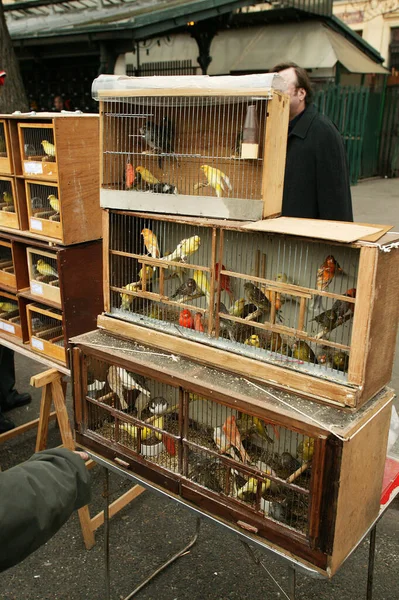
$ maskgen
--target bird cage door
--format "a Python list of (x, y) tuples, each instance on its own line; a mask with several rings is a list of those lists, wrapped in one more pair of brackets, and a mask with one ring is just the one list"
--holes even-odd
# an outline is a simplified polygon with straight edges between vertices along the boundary
[(27, 177), (52, 180), (57, 180), (58, 172), (54, 128), (51, 123), (18, 123), (18, 131), (23, 174)]
[(22, 334), (21, 323), (18, 300), (17, 296), (0, 290), (0, 334), (4, 333), (18, 338), (22, 340)]
[(214, 96), (201, 95), (173, 96), (166, 89), (161, 96), (158, 89), (153, 96), (109, 97), (102, 99), (101, 118), (103, 146), (101, 188), (100, 200), (103, 207), (140, 211), (246, 220), (276, 216), (281, 213), (282, 195), (287, 131), (282, 135), (278, 133), (278, 126), (283, 130), (288, 117), (288, 106), (278, 93), (269, 91), (255, 97), (229, 94)]
[(14, 178), (0, 177), (0, 226), (15, 229), (19, 229), (18, 204), (16, 194), (16, 187)]
[(16, 282), (15, 269), (13, 255), (12, 245), (10, 242), (2, 241), (0, 239), (0, 285), (4, 285), (10, 288), (16, 289)]
[(32, 350), (63, 363), (66, 363), (66, 357), (65, 340), (63, 330), (63, 318), (60, 310), (49, 308), (43, 305), (34, 303), (27, 305), (28, 326), (30, 345)]
[(27, 256), (30, 291), (32, 295), (37, 297), (42, 300), (47, 300), (57, 305), (61, 305), (61, 299), (58, 266), (58, 261), (57, 254), (48, 252), (35, 248), (27, 248)]
[(62, 240), (63, 236), (61, 217), (61, 211), (59, 187), (57, 184), (47, 183), (38, 183), (34, 181), (26, 180), (25, 182), (26, 198), (29, 221), (29, 230), (34, 233), (38, 233), (45, 236)]
[(0, 120), (0, 174), (7, 174), (5, 175), (13, 174), (13, 167), (11, 155), (11, 149), (10, 138), (9, 134), (6, 120)]

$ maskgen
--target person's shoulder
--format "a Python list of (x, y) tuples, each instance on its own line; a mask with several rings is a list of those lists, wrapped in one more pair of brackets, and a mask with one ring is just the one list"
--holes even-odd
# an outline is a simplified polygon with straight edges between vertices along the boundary
[(315, 130), (320, 131), (324, 133), (328, 133), (329, 132), (333, 135), (339, 134), (339, 131), (337, 127), (330, 118), (324, 115), (316, 110), (314, 118), (312, 122), (312, 126)]

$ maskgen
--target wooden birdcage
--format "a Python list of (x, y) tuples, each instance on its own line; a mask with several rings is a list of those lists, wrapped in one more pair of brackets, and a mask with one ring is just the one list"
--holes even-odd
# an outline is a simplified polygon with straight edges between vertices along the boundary
[(17, 196), (17, 183), (15, 179), (11, 177), (0, 177), (0, 227), (15, 229), (21, 229), (20, 208)]
[(16, 295), (7, 292), (0, 289), (0, 337), (4, 334), (8, 336), (14, 337), (22, 339), (22, 334), (20, 310), (18, 299)]
[(71, 340), (74, 381), (75, 420), (77, 424), (76, 441), (110, 461), (114, 461), (186, 503), (284, 549), (319, 568), (325, 574), (332, 575), (378, 515), (393, 392), (385, 391), (355, 414), (303, 402), (300, 398), (256, 383), (247, 378), (212, 369), (194, 361), (139, 344), (96, 331)]
[(99, 204), (99, 163), (98, 158), (99, 136), (99, 120), (97, 115), (61, 113), (41, 113), (39, 114), (1, 115), (9, 132), (9, 140), (12, 140), (14, 172), (18, 189), (16, 193), (24, 207), (17, 206), (23, 214), (19, 216), (19, 225), (9, 225), (2, 223), (0, 213), (0, 225), (18, 227), (22, 230), (29, 229), (33, 237), (67, 245), (76, 244), (101, 238), (101, 210)]
[(16, 290), (16, 281), (14, 261), (12, 246), (11, 242), (0, 239), (0, 285), (11, 289)]
[[(340, 242), (328, 235), (319, 239), (255, 229), (250, 232), (243, 223), (110, 211), (104, 222), (105, 314), (116, 318), (100, 317), (97, 323), (110, 331), (192, 357), (197, 357), (208, 363), (265, 380), (324, 402), (358, 408), (389, 382), (392, 368), (398, 318), (398, 269), (399, 249), (366, 241), (355, 241), (361, 227), (354, 224), (340, 224), (345, 235), (352, 233), (352, 242)], [(322, 229), (322, 223), (308, 220), (306, 227)], [(273, 228), (272, 221), (262, 221), (259, 226)], [(296, 227), (301, 226), (301, 220), (294, 220)]]
[(57, 253), (46, 251), (40, 248), (27, 248), (27, 257), (29, 277), (30, 291), (32, 295), (55, 304), (61, 307), (60, 277), (58, 270), (58, 266)]
[(65, 364), (66, 362), (66, 349), (67, 343), (63, 326), (63, 318), (61, 310), (37, 303), (33, 303), (26, 305), (29, 335), (29, 343), (32, 350), (49, 358)]
[(11, 148), (10, 138), (7, 121), (3, 119), (0, 119), (0, 174), (10, 175), (14, 173), (13, 166)]
[(180, 77), (124, 78), (101, 76), (93, 83), (94, 93), (100, 101), (101, 133), (101, 186), (100, 199), (102, 207), (151, 212), (251, 220), (275, 216), (281, 213), (289, 107), (288, 98), (280, 91), (284, 86), (283, 80), (276, 74), (242, 77)]

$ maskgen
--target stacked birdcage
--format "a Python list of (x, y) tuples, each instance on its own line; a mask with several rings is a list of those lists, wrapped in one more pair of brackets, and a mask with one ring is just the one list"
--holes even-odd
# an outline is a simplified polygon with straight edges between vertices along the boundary
[[(3, 233), (0, 243), (0, 284), (5, 292), (13, 294), (18, 306), (18, 324), (15, 335), (24, 343), (29, 343), (33, 351), (63, 364), (67, 362), (66, 350), (69, 336), (91, 329), (101, 305), (101, 211), (98, 200), (98, 181), (99, 177), (98, 150), (99, 138), (98, 115), (34, 113), (20, 114), (2, 115), (0, 119), (0, 229)], [(0, 337), (14, 336), (11, 324), (0, 327)], [(40, 336), (33, 335), (36, 323), (40, 323)], [(47, 317), (53, 320), (48, 328), (44, 327)], [(51, 317), (40, 311), (55, 312)], [(90, 286), (86, 275), (91, 270)]]
[[(77, 440), (168, 493), (262, 539), (270, 541), (331, 574), (355, 545), (378, 512), (392, 393), (384, 389), (391, 375), (398, 311), (397, 282), (391, 283), (398, 266), (399, 252), (378, 227), (278, 219), (281, 208), (289, 100), (276, 88), (280, 79), (274, 75), (237, 78), (135, 78), (100, 77), (93, 86), (100, 103), (101, 146), (101, 203), (104, 209), (104, 314), (97, 319), (101, 330), (72, 340)], [(344, 539), (351, 502), (373, 507), (353, 520), (351, 535)], [(363, 473), (361, 478), (352, 477), (353, 464)]]

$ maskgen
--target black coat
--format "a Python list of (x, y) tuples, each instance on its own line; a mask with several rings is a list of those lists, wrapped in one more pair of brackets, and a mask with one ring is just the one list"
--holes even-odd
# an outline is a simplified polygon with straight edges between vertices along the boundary
[(348, 221), (353, 221), (352, 205), (346, 153), (340, 133), (332, 122), (326, 117), (320, 114), (314, 104), (310, 105), (294, 125), (288, 136), (287, 152), (285, 173), (282, 216)]

